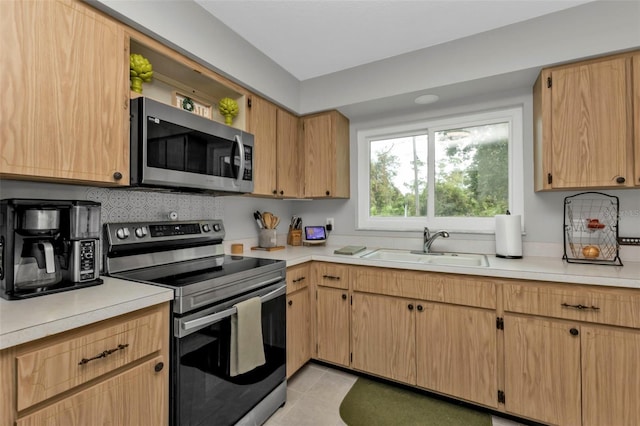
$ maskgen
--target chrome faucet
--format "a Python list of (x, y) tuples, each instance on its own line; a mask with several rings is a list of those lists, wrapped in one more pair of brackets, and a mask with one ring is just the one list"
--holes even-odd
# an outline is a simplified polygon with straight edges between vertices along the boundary
[(448, 232), (443, 230), (437, 232), (431, 235), (430, 230), (425, 226), (423, 236), (423, 253), (431, 253), (431, 246), (438, 237), (447, 238), (450, 236)]

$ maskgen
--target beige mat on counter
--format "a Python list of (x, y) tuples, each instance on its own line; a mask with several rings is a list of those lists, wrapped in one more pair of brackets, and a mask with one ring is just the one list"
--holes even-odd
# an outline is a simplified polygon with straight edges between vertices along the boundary
[(261, 318), (261, 311), (262, 303), (260, 297), (255, 297), (234, 305), (238, 312), (232, 316), (231, 321), (230, 376), (240, 375), (266, 363), (264, 351)]

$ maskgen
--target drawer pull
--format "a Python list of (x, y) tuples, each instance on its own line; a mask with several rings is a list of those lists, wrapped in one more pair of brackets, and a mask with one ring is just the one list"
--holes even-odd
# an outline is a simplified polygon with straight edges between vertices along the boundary
[(294, 279), (293, 278), (292, 283), (297, 283), (305, 280), (306, 278), (307, 277), (303, 276), (297, 279)]
[(577, 305), (573, 305), (565, 303), (562, 303), (561, 306), (564, 307), (576, 309), (580, 310), (589, 309), (594, 310), (598, 310), (601, 308), (594, 306), (587, 306), (579, 304)]
[(340, 280), (340, 277), (329, 275), (323, 275), (323, 278), (333, 280)]
[(129, 346), (129, 344), (119, 344), (116, 348), (108, 350), (106, 350), (99, 354), (91, 358), (83, 358), (78, 364), (78, 365), (82, 365), (86, 364), (91, 361), (94, 360), (107, 357), (109, 355), (119, 350), (122, 350)]

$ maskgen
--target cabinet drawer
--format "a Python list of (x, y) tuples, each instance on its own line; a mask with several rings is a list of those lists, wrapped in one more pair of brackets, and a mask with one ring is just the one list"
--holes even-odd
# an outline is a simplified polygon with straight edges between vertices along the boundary
[(353, 291), (368, 292), (416, 299), (471, 306), (491, 309), (495, 309), (497, 301), (495, 283), (482, 277), (437, 273), (395, 270), (389, 270), (382, 268), (360, 267), (353, 270)]
[(292, 293), (300, 289), (307, 287), (310, 281), (310, 267), (308, 263), (304, 263), (306, 264), (298, 265), (287, 268), (286, 275), (287, 294)]
[(313, 263), (315, 282), (316, 284), (321, 286), (345, 289), (348, 289), (348, 266), (346, 265), (320, 262)]
[(166, 304), (159, 307), (140, 311), (110, 320), (88, 326), (35, 344), (19, 351), (16, 357), (17, 391), (17, 409), (21, 410), (96, 378), (160, 350), (168, 332), (168, 313)]
[(105, 381), (94, 385), (73, 395), (17, 420), (16, 426), (61, 425), (162, 425), (167, 423), (168, 403), (168, 366), (163, 356), (158, 356)]
[(640, 291), (632, 289), (610, 288), (550, 283), (505, 283), (504, 288), (504, 310), (508, 311), (574, 320), (630, 327), (640, 328)]

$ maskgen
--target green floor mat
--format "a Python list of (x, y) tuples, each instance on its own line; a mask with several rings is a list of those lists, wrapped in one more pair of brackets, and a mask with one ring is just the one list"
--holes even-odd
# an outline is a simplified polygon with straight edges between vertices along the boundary
[(345, 397), (340, 406), (340, 416), (348, 426), (407, 426), (411, 425), (422, 426), (492, 426), (491, 415), (456, 404), (429, 397), (420, 393), (397, 386), (367, 379), (360, 377)]

